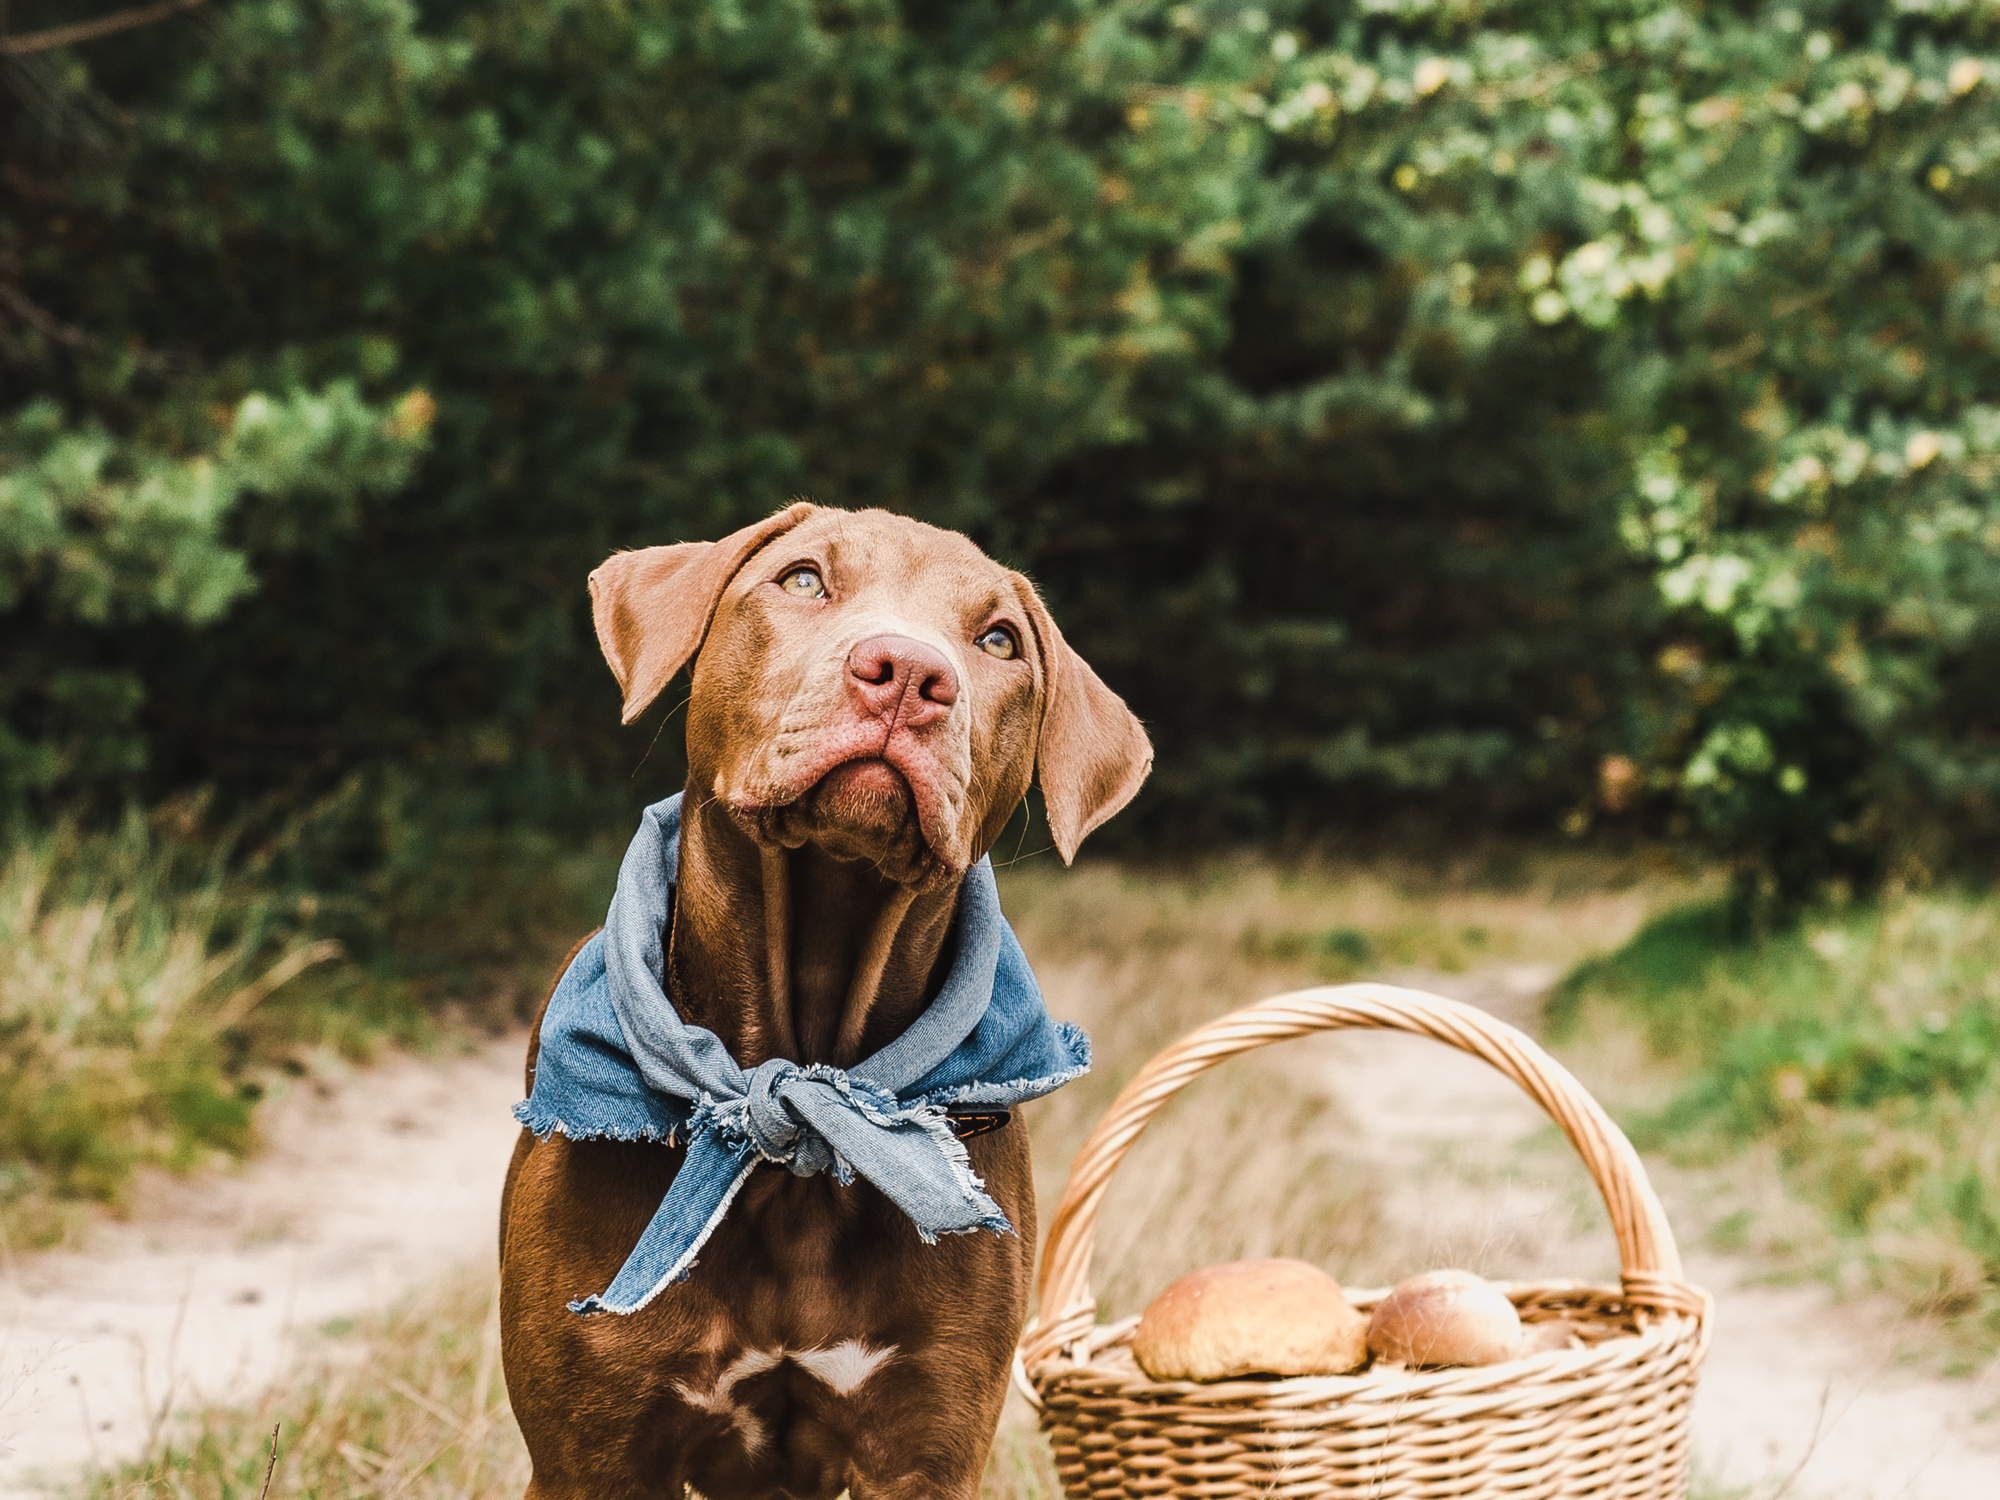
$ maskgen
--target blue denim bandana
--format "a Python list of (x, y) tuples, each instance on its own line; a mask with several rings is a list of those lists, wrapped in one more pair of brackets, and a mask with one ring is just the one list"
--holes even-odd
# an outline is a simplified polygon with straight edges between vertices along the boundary
[(678, 863), (679, 794), (648, 808), (624, 859), (604, 930), (586, 943), (561, 978), (544, 1017), (532, 1094), (514, 1113), (537, 1137), (685, 1142), (687, 1155), (662, 1203), (609, 1289), (568, 1304), (572, 1312), (632, 1313), (686, 1275), (746, 1179), (761, 1161), (782, 1165), (801, 1177), (829, 1171), (844, 1185), (861, 1176), (908, 1214), (926, 1244), (942, 1234), (1013, 1228), (983, 1187), (944, 1112), (951, 1106), (1003, 1107), (1046, 1095), (1090, 1068), (1090, 1042), (1077, 1026), (1051, 1020), (1027, 960), (1001, 912), (990, 860), (982, 860), (963, 880), (955, 914), (953, 963), (937, 998), (900, 1037), (850, 1070), (771, 1059), (746, 1073), (714, 1033), (682, 1022), (663, 988), (663, 938)]

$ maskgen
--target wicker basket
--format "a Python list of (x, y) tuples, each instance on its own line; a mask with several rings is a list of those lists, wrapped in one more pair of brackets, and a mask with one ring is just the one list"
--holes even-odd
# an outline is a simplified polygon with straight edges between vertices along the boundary
[[(1376, 984), (1354, 984), (1274, 996), (1200, 1028), (1156, 1056), (1120, 1094), (1076, 1157), (1045, 1247), (1038, 1290), (1045, 1316), (1022, 1337), (1015, 1370), (1051, 1441), (1064, 1487), (1071, 1497), (1474, 1497), (1666, 1500), (1686, 1493), (1693, 1388), (1712, 1320), (1709, 1295), (1685, 1283), (1672, 1234), (1633, 1147), (1579, 1083), (1526, 1036), (1475, 1008), (1417, 991)], [(1098, 1211), (1112, 1174), (1152, 1116), (1186, 1083), (1239, 1052), (1315, 1032), (1351, 1028), (1399, 1030), (1433, 1038), (1481, 1058), (1511, 1078), (1558, 1123), (1595, 1178), (1615, 1227), (1623, 1271), (1618, 1289), (1568, 1282), (1505, 1287), (1526, 1322), (1568, 1319), (1582, 1344), (1493, 1366), (1422, 1371), (1389, 1365), (1348, 1376), (1195, 1383), (1154, 1381), (1137, 1367), (1128, 1346), (1135, 1319), (1099, 1326), (1088, 1277)], [(1379, 1294), (1350, 1294), (1365, 1312)]]

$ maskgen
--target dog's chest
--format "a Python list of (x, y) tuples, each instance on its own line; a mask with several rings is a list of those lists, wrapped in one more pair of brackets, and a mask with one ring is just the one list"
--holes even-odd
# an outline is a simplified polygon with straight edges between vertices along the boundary
[(759, 1458), (770, 1445), (772, 1419), (787, 1409), (801, 1405), (821, 1411), (840, 1401), (852, 1402), (877, 1373), (901, 1352), (895, 1344), (876, 1346), (855, 1338), (816, 1348), (750, 1348), (716, 1365), (710, 1373), (673, 1382), (673, 1391), (691, 1410), (724, 1420), (749, 1459)]
[(750, 1345), (696, 1360), (686, 1374), (670, 1381), (656, 1412), (667, 1450), (680, 1454), (683, 1473), (698, 1493), (720, 1500), (776, 1494), (831, 1500), (863, 1459), (864, 1433), (893, 1424), (898, 1389), (910, 1379), (906, 1351), (896, 1344), (854, 1338), (808, 1346)]

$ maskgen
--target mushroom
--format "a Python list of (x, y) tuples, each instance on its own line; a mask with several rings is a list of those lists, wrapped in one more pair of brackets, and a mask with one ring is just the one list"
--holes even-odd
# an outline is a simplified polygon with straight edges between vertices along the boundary
[(1460, 1270), (1439, 1270), (1412, 1277), (1397, 1285), (1374, 1309), (1368, 1332), (1368, 1347), (1380, 1359), (1416, 1366), (1486, 1365), (1517, 1357), (1523, 1335), (1518, 1313), (1506, 1296), (1479, 1276)]
[(1346, 1299), (1338, 1282), (1319, 1268), (1295, 1259), (1267, 1259), (1214, 1265), (1176, 1280), (1148, 1306), (1133, 1336), (1131, 1349), (1140, 1367), (1153, 1379), (1211, 1381), (1254, 1375), (1296, 1376), (1341, 1374), (1367, 1363), (1367, 1321)]
[(1575, 1325), (1566, 1319), (1524, 1323), (1518, 1354), (1522, 1357), (1536, 1353), (1568, 1350), (1583, 1345)]

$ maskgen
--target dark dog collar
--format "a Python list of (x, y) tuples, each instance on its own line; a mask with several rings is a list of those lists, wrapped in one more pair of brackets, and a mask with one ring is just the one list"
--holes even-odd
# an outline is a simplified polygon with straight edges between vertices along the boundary
[(979, 1110), (946, 1109), (946, 1116), (955, 1134), (961, 1141), (1001, 1128), (1010, 1122), (1012, 1112), (1004, 1107)]

